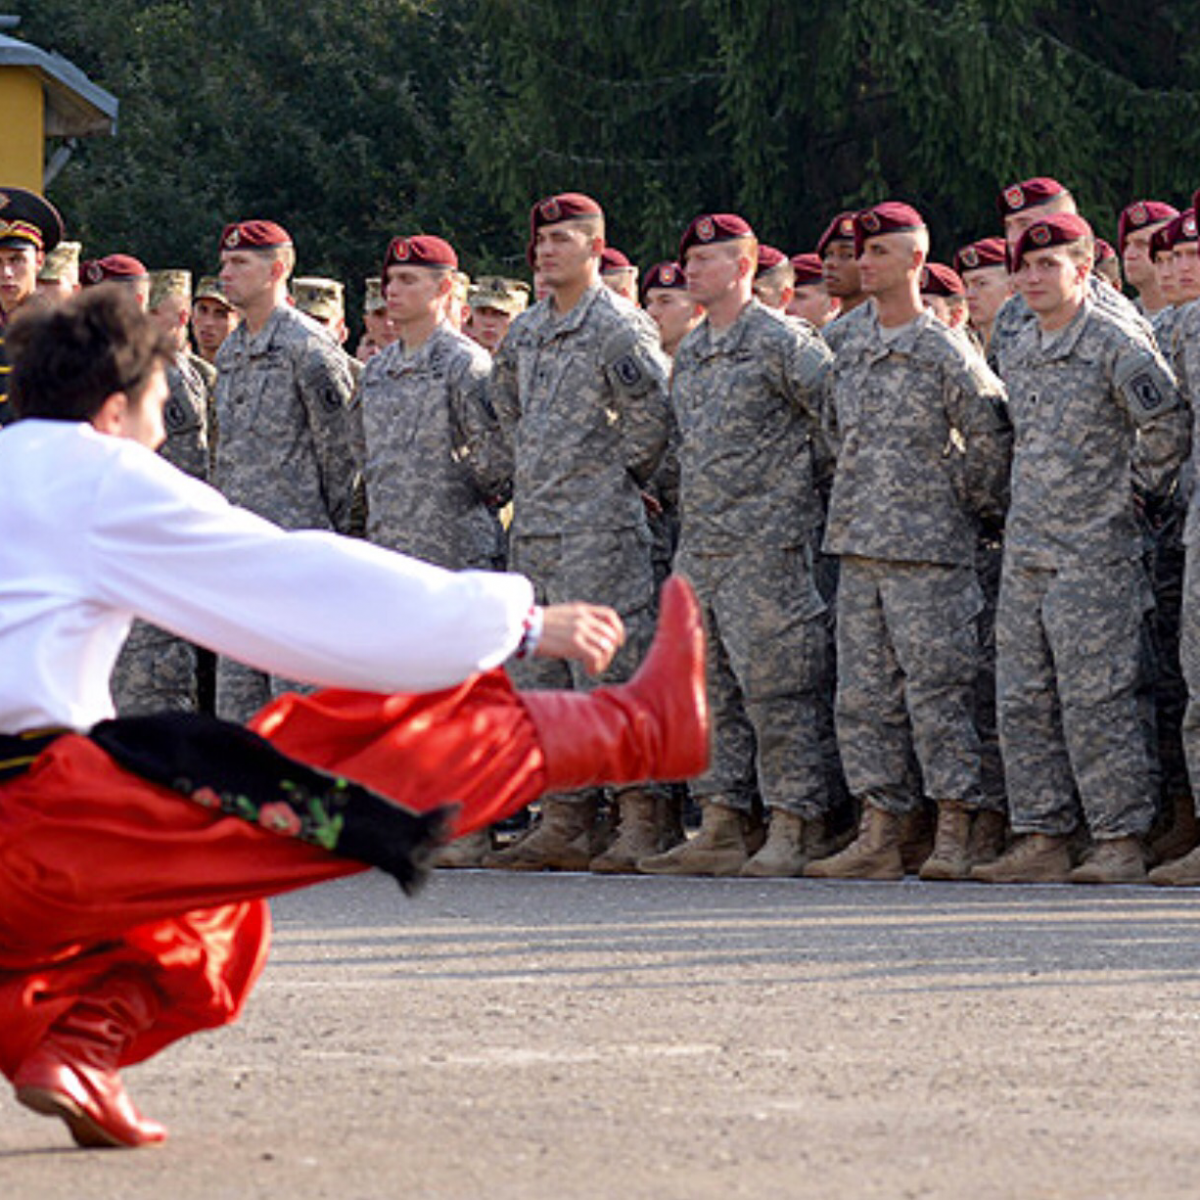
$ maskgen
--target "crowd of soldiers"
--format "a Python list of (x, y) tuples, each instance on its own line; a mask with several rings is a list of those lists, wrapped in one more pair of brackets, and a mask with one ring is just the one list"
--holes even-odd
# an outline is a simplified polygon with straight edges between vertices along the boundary
[[(930, 233), (919, 211), (896, 200), (833, 216), (814, 251), (790, 255), (762, 243), (739, 214), (704, 213), (684, 230), (676, 256), (642, 271), (607, 243), (604, 212), (591, 196), (563, 192), (532, 206), (527, 256), (533, 281), (467, 278), (447, 241), (425, 233), (393, 238), (364, 290), (364, 330), (350, 351), (341, 283), (293, 275), (297, 251), (282, 225), (258, 219), (228, 224), (218, 241), (219, 272), (201, 280), (118, 253), (84, 263), (46, 200), (17, 188), (0, 189), (0, 316), (87, 286), (129, 286), (178, 342), (162, 454), (236, 503), (285, 527), (347, 533), (452, 569), (521, 571), (543, 604), (586, 598), (619, 611), (628, 639), (602, 678), (560, 661), (524, 657), (509, 668), (520, 687), (587, 689), (628, 678), (647, 648), (660, 583), (674, 569), (694, 583), (708, 630), (712, 760), (701, 779), (544, 795), (536, 821), (512, 838), (485, 830), (445, 849), (443, 866), (689, 875), (1041, 882), (1200, 884), (1193, 775), (1200, 767), (1200, 560), (1189, 450), (1200, 309), (1200, 254), (1195, 211), (1141, 199), (1121, 211), (1114, 247), (1097, 236), (1061, 183), (1039, 176), (1001, 190), (996, 235), (961, 246), (950, 265), (929, 261)], [(201, 707), (240, 722), (296, 683), (199, 650), (149, 625), (136, 624), (112, 679), (119, 713)], [(337, 580), (329, 580), (329, 621), (339, 620)]]

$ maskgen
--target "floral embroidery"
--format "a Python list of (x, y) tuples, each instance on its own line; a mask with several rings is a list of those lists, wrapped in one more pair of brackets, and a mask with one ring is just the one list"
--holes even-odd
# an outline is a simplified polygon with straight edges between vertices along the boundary
[(191, 799), (205, 808), (218, 809), (222, 807), (221, 797), (209, 787), (201, 787), (191, 792)]
[(301, 833), (303, 824), (299, 816), (289, 803), (282, 802), (264, 804), (259, 812), (258, 819), (262, 826), (274, 832), (294, 836)]

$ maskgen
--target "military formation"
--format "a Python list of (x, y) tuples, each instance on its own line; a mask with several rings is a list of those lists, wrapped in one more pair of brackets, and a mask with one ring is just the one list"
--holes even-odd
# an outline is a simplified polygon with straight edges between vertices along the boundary
[[(85, 261), (51, 205), (32, 192), (0, 187), (0, 424), (5, 420), (2, 328), (22, 310), (92, 286), (129, 287), (177, 343), (162, 454), (240, 505), (283, 527), (352, 535), (455, 570), (517, 570), (532, 579), (541, 604), (585, 598), (620, 612), (629, 640), (602, 678), (547, 659), (514, 662), (517, 686), (581, 690), (628, 678), (647, 649), (662, 580), (674, 569), (693, 580), (708, 629), (712, 762), (699, 780), (547, 794), (527, 828), (481, 831), (444, 849), (442, 866), (677, 875), (1103, 883), (1200, 884), (1200, 521), (1191, 454), (1200, 347), (1200, 250), (1195, 209), (1139, 199), (1120, 212), (1114, 247), (1098, 236), (1061, 182), (1040, 176), (1001, 188), (989, 234), (959, 248), (949, 265), (930, 261), (930, 231), (921, 212), (898, 199), (832, 215), (814, 250), (790, 254), (761, 242), (744, 215), (706, 212), (685, 227), (676, 254), (643, 270), (609, 243), (602, 205), (581, 192), (547, 196), (531, 208), (527, 256), (532, 281), (465, 275), (453, 245), (420, 231), (392, 238), (362, 290), (363, 329), (352, 339), (340, 281), (296, 275), (297, 249), (283, 225), (260, 219), (231, 222), (215, 240), (212, 275), (149, 268), (128, 252)], [(112, 678), (120, 713), (200, 708), (239, 722), (296, 684), (137, 623)], [(329, 621), (340, 619), (336, 580), (329, 580)]]

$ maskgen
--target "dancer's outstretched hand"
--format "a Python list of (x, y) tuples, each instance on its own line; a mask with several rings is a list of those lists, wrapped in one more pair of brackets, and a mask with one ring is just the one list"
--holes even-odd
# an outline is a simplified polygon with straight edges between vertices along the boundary
[(542, 635), (533, 654), (537, 657), (579, 660), (590, 674), (598, 675), (606, 669), (625, 640), (625, 629), (619, 615), (611, 608), (583, 603), (548, 605), (543, 610)]

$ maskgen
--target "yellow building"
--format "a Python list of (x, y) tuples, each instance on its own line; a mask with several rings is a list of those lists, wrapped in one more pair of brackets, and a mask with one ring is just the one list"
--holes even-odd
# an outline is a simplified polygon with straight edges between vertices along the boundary
[[(83, 136), (116, 133), (118, 99), (91, 82), (86, 75), (66, 59), (6, 34), (17, 24), (19, 18), (0, 16), (0, 183), (42, 192), (70, 155), (73, 139)], [(46, 159), (46, 138), (66, 138), (48, 163)]]

